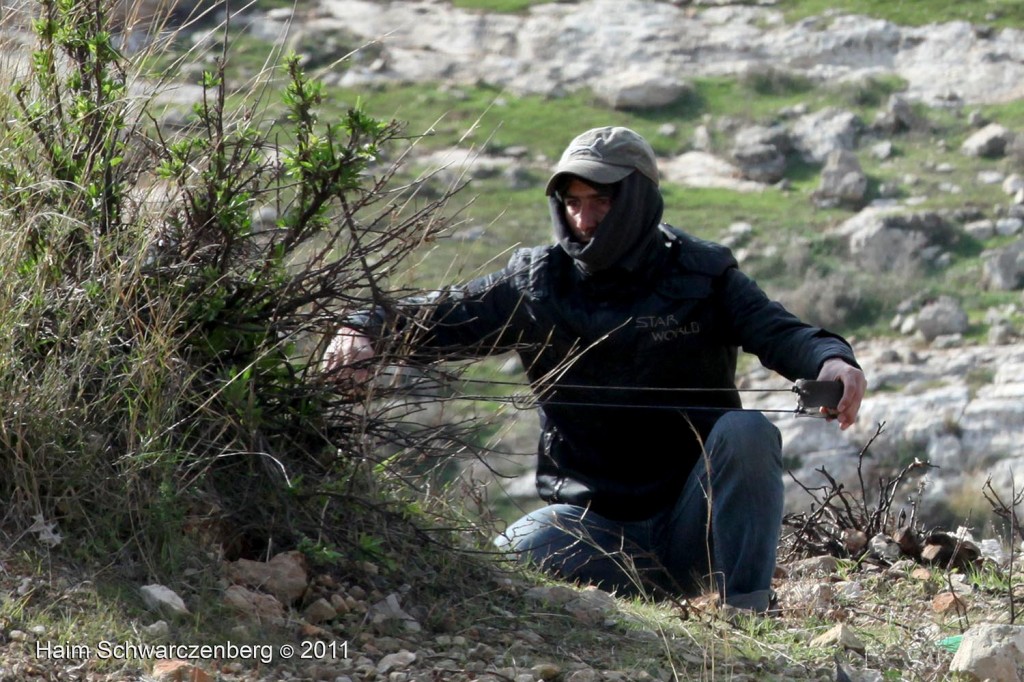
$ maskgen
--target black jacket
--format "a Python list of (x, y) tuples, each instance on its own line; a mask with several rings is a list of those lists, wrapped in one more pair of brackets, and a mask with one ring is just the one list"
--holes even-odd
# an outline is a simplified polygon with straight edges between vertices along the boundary
[(587, 505), (606, 517), (624, 520), (646, 518), (674, 502), (701, 452), (701, 444), (723, 411), (705, 408), (742, 406), (735, 390), (708, 392), (676, 392), (650, 389), (701, 388), (734, 389), (738, 347), (759, 357), (764, 365), (791, 380), (816, 377), (823, 362), (836, 356), (856, 365), (850, 346), (837, 335), (802, 322), (764, 294), (755, 283), (739, 271), (730, 250), (662, 226), (663, 239), (636, 274), (612, 269), (585, 276), (558, 245), (517, 250), (505, 269), (416, 304), (420, 317), (428, 309), (425, 335), (415, 345), (445, 357), (464, 357), (516, 350), (539, 397), (542, 430), (537, 469), (537, 492), (547, 501)]

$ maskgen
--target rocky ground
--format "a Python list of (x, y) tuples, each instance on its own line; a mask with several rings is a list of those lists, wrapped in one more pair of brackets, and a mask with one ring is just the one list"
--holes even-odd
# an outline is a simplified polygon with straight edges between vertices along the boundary
[[(717, 608), (710, 598), (658, 604), (616, 598), (599, 590), (548, 584), (490, 563), (469, 574), (457, 600), (431, 590), (430, 575), (421, 583), (396, 585), (379, 564), (341, 562), (314, 570), (301, 554), (283, 553), (266, 562), (240, 561), (220, 564), (215, 589), (144, 587), (118, 602), (105, 600), (96, 585), (54, 565), (46, 578), (21, 562), (30, 552), (5, 557), (1, 581), (6, 595), (0, 629), (0, 680), (207, 681), (326, 680), (336, 682), (540, 681), (589, 682), (695, 679), (766, 680), (943, 680), (951, 670), (980, 671), (978, 679), (1017, 680), (998, 669), (1021, 654), (1013, 645), (1019, 628), (991, 625), (1008, 622), (1012, 603), (994, 579), (1006, 556), (981, 557), (977, 547), (963, 539), (964, 554), (942, 556), (943, 566), (977, 559), (978, 573), (945, 570), (928, 551), (914, 560), (893, 548), (873, 550), (857, 565), (825, 556), (786, 562), (777, 571), (778, 614), (758, 619)], [(197, 637), (195, 623), (219, 622)], [(106, 610), (139, 604), (115, 615)]]
[[(686, 3), (651, 3), (640, 0), (592, 0), (538, 5), (523, 15), (472, 12), (431, 1), (379, 3), (368, 0), (326, 0), (297, 15), (303, 30), (321, 35), (345, 30), (375, 45), (372, 58), (339, 76), (342, 85), (405, 82), (489, 83), (514, 92), (550, 95), (587, 87), (613, 107), (632, 106), (648, 107), (671, 102), (686, 88), (686, 78), (713, 75), (738, 75), (764, 66), (805, 74), (822, 83), (862, 78), (866, 75), (895, 73), (909, 82), (908, 96), (934, 104), (1000, 102), (1024, 97), (1024, 43), (1018, 30), (996, 31), (962, 22), (906, 28), (862, 16), (823, 16), (788, 25), (774, 3), (737, 3), (722, 7), (690, 6)], [(284, 12), (274, 16), (281, 24), (295, 15)], [(266, 23), (262, 30), (271, 35), (275, 26)]]

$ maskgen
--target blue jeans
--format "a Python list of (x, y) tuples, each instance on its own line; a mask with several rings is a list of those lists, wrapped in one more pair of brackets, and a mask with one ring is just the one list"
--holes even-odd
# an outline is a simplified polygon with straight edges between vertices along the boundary
[(521, 559), (564, 579), (597, 585), (606, 590), (628, 595), (665, 591), (673, 595), (692, 596), (714, 585), (725, 603), (762, 612), (768, 608), (784, 503), (782, 476), (781, 437), (777, 428), (758, 412), (733, 412), (724, 413), (708, 436), (703, 455), (688, 478), (675, 505), (641, 521), (611, 521), (577, 505), (557, 504), (546, 506), (513, 523), (494, 543), (515, 553)]

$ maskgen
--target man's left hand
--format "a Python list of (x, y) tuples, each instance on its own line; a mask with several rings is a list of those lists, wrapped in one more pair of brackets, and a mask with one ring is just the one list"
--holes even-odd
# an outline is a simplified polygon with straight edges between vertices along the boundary
[(844, 387), (843, 394), (835, 410), (823, 407), (819, 410), (828, 418), (838, 420), (841, 431), (849, 428), (856, 420), (867, 386), (867, 381), (863, 372), (859, 369), (838, 358), (831, 358), (823, 364), (817, 379), (821, 381), (840, 381)]

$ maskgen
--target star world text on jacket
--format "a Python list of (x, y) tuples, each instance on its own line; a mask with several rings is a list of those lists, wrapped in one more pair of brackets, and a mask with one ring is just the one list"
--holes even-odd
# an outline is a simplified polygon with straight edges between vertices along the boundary
[(643, 316), (636, 318), (636, 325), (638, 329), (650, 329), (652, 338), (656, 341), (666, 341), (673, 340), (681, 336), (693, 335), (700, 332), (700, 325), (696, 320), (682, 326), (673, 314), (666, 316)]

